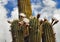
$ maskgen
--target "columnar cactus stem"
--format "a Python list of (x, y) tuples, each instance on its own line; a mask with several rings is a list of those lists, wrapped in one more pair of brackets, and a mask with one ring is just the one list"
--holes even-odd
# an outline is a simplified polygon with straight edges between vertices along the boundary
[(14, 20), (11, 25), (11, 27), (12, 39), (13, 41), (11, 42), (18, 42), (19, 41), (18, 36), (18, 28), (19, 28), (18, 24), (18, 20)]
[(42, 25), (43, 32), (42, 37), (42, 42), (55, 42), (55, 36), (52, 25), (47, 21), (45, 21)]
[[(18, 3), (19, 13), (25, 13), (25, 15), (29, 18), (32, 14), (31, 5), (30, 0), (18, 0)], [(20, 18), (20, 17), (19, 16), (19, 18)]]
[(34, 18), (30, 20), (30, 24), (31, 28), (29, 34), (30, 34), (29, 37), (30, 41), (28, 42), (41, 42), (41, 32), (43, 32), (39, 30), (41, 30), (40, 26), (40, 22), (36, 19), (38, 18)]

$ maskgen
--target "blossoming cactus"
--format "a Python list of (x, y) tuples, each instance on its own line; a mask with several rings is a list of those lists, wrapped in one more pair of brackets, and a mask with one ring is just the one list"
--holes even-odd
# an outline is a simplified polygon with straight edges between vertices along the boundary
[(30, 24), (29, 22), (30, 26), (29, 35), (29, 39), (30, 41), (28, 42), (41, 42), (42, 29), (40, 26), (40, 23), (38, 19), (40, 17), (38, 13), (37, 17), (35, 17), (32, 19), (30, 19)]
[[(43, 24), (41, 25), (43, 30), (43, 34), (42, 34), (42, 42), (57, 42), (55, 41), (55, 34), (53, 30), (53, 25), (56, 24), (58, 22), (58, 20), (55, 21), (55, 19), (52, 19), (52, 23), (49, 23), (47, 19), (44, 19), (44, 21)], [(54, 21), (55, 21), (55, 22)]]
[[(20, 42), (28, 42), (28, 38), (25, 38), (29, 36), (29, 27), (28, 29), (29, 23), (29, 19), (26, 18), (25, 14), (20, 14), (20, 16), (22, 16), (20, 20), (19, 21), (20, 26), (19, 29), (19, 38), (22, 39), (18, 41)], [(21, 36), (20, 37), (20, 35), (21, 35)], [(21, 40), (22, 40), (23, 41), (21, 41)]]
[(52, 22), (50, 24), (46, 18), (44, 18), (44, 21), (42, 20), (39, 21), (40, 14), (36, 15), (38, 16), (36, 17), (31, 16), (30, 19), (26, 18), (26, 17), (22, 12), (20, 15), (20, 20), (13, 20), (13, 22), (8, 21), (9, 24), (10, 22), (11, 26), (11, 30), (10, 30), (12, 34), (12, 42), (41, 42), (42, 39), (42, 42), (55, 42), (55, 34), (53, 30), (53, 26), (57, 23), (58, 23), (58, 20), (53, 18), (52, 17)]
[[(12, 42), (19, 42), (19, 36), (18, 31), (19, 27), (18, 24), (18, 20), (14, 20), (11, 24), (11, 30), (12, 38)], [(21, 35), (20, 34), (20, 36), (21, 36)]]
[[(27, 22), (25, 20), (27, 19), (25, 18), (26, 16), (22, 13), (21, 12), (20, 17), (22, 19), (18, 20), (13, 20), (13, 22), (8, 21), (9, 24), (10, 22), (11, 26), (11, 31), (10, 29), (12, 36), (12, 42), (24, 42), (24, 33), (26, 25), (25, 27), (24, 22)], [(24, 17), (25, 19), (23, 19)]]

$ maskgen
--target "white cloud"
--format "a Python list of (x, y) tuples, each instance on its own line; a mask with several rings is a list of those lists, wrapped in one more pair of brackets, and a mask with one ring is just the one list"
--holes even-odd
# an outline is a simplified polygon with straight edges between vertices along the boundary
[(50, 19), (48, 18), (53, 16), (53, 11), (54, 13), (55, 8), (45, 7), (39, 12), (41, 13), (41, 17), (44, 17), (42, 18), (47, 17), (48, 19)]
[(7, 19), (11, 21), (18, 19), (18, 7), (15, 7), (11, 13), (11, 18)]
[(41, 5), (39, 4), (34, 5), (36, 4), (32, 4), (31, 8), (32, 6), (32, 10), (39, 8), (41, 8)]
[(12, 19), (18, 19), (18, 7), (15, 7), (11, 14), (12, 14)]
[(8, 0), (0, 0), (0, 5), (6, 5), (8, 2)]
[(56, 2), (55, 2), (52, 0), (43, 0), (43, 2), (45, 6), (54, 7), (56, 6)]
[(10, 27), (8, 26), (10, 26), (7, 22), (7, 18), (6, 17), (7, 11), (4, 6), (0, 5), (0, 42), (5, 42), (6, 39), (7, 42), (11, 42), (11, 36), (9, 31)]
[[(40, 3), (42, 2), (35, 4), (33, 2), (32, 7), (32, 11), (34, 12), (35, 10), (35, 16), (37, 12), (38, 13), (45, 14), (46, 13), (45, 17), (47, 14), (47, 16), (51, 16), (53, 11), (54, 11), (56, 7), (54, 6), (56, 6), (56, 2), (55, 2), (51, 0), (43, 0), (43, 4)], [(41, 9), (40, 10), (40, 11), (37, 10)], [(42, 6), (43, 5), (45, 6)], [(44, 16), (43, 15), (43, 17), (44, 17)]]
[[(35, 16), (36, 15), (39, 13), (42, 14), (41, 17), (42, 18), (47, 17), (48, 19), (52, 18), (53, 15), (55, 10), (56, 10), (56, 2), (55, 2), (52, 0), (43, 0), (43, 4), (42, 5), (40, 1), (40, 4), (34, 4), (33, 2), (32, 7), (32, 13), (33, 11)], [(39, 9), (40, 9), (40, 11), (36, 10)], [(42, 6), (43, 5), (45, 6)], [(41, 10), (41, 8), (42, 8), (42, 9)]]
[(54, 11), (54, 15), (53, 16), (59, 20), (60, 20), (60, 9), (57, 9)]
[[(5, 8), (4, 5), (6, 5), (8, 2), (8, 0), (1, 0), (0, 3), (0, 42), (5, 42), (6, 39), (6, 42), (12, 42), (11, 32), (9, 31), (10, 29), (10, 24), (6, 22), (8, 21), (6, 20), (9, 20), (9, 18), (6, 17), (8, 16), (6, 16), (8, 12)], [(15, 9), (11, 12), (12, 15), (10, 19), (12, 20), (14, 19), (18, 19), (18, 12), (17, 8), (13, 8)], [(14, 4), (15, 4), (15, 3), (14, 2)]]
[(34, 2), (31, 6), (32, 10), (32, 14), (33, 12), (35, 17), (38, 13), (41, 13), (37, 10), (43, 8), (40, 3), (34, 4)]

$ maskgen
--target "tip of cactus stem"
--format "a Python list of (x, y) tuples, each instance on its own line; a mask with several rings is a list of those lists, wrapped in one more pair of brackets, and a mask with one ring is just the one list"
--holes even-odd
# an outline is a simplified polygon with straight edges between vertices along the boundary
[(37, 18), (41, 17), (40, 16), (40, 14), (37, 14)]

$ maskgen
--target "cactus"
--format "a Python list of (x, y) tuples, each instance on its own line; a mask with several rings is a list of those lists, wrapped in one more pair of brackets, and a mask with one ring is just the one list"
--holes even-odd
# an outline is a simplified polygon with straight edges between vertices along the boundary
[[(32, 14), (31, 5), (30, 0), (18, 0), (18, 6), (19, 10), (18, 8), (20, 14), (21, 13), (25, 13), (25, 15), (29, 18)], [(28, 3), (28, 4), (27, 5), (27, 3)]]
[(13, 41), (11, 42), (16, 42), (17, 40), (16, 41), (17, 37), (16, 32), (17, 34), (16, 30), (17, 26), (17, 21), (13, 21), (11, 24), (11, 28), (12, 38)]
[[(30, 19), (29, 26), (27, 25), (28, 27), (26, 27), (26, 25), (24, 24), (22, 25), (18, 23), (20, 22), (20, 20), (15, 20), (13, 22), (10, 22), (8, 21), (9, 23), (11, 23), (11, 30), (10, 30), (12, 34), (12, 39), (13, 41), (12, 42), (26, 42), (25, 40), (28, 40), (28, 42), (41, 42), (41, 39), (42, 39), (42, 42), (55, 42), (55, 33), (54, 34), (53, 27), (52, 27), (52, 24), (50, 23), (46, 20), (44, 21), (41, 20), (40, 21), (35, 17), (33, 19)], [(28, 36), (30, 37), (28, 39), (24, 39), (25, 35), (27, 35), (27, 38)], [(26, 33), (28, 33), (26, 34)], [(28, 28), (28, 29), (27, 29)]]
[(39, 23), (38, 19), (34, 18), (32, 19), (31, 19), (29, 24), (30, 24), (29, 36), (29, 42), (41, 42), (41, 31), (42, 33), (40, 26), (40, 21)]
[(21, 31), (24, 31), (20, 28), (24, 28), (22, 26), (20, 27), (18, 23), (19, 21), (18, 20), (14, 20), (11, 25), (11, 27), (12, 39), (13, 41), (11, 42), (23, 42), (24, 40), (23, 36), (23, 32)]
[(42, 42), (55, 42), (55, 36), (52, 25), (47, 21), (46, 21), (41, 25), (43, 30), (42, 38)]
[[(35, 17), (33, 19), (30, 19), (30, 22), (29, 22), (29, 27), (26, 27), (26, 25), (21, 25), (21, 24), (19, 24), (20, 21), (24, 20), (20, 17), (20, 13), (23, 13), (26, 14), (27, 18), (29, 18), (32, 15), (31, 4), (30, 4), (30, 0), (18, 0), (18, 8), (19, 8), (19, 20), (15, 20), (13, 22), (8, 21), (8, 23), (10, 23), (11, 24), (11, 30), (10, 30), (12, 34), (12, 39), (13, 41), (12, 42), (41, 42), (41, 39), (42, 39), (42, 42), (55, 42), (55, 35), (53, 30), (53, 27), (52, 26), (55, 25), (58, 21), (55, 21), (55, 23), (54, 24), (52, 24), (54, 22), (54, 19), (52, 19), (52, 23), (51, 24), (47, 21), (47, 19), (44, 19), (44, 21), (40, 20), (40, 23), (38, 19), (39, 19), (40, 15), (38, 14), (36, 18)], [(27, 37), (29, 36), (28, 41), (25, 41), (25, 35), (27, 35)], [(27, 4), (27, 3), (29, 3)], [(27, 29), (27, 28), (29, 28)], [(26, 34), (26, 33), (28, 33)], [(27, 40), (27, 39), (26, 39)]]

